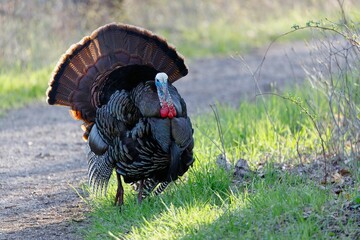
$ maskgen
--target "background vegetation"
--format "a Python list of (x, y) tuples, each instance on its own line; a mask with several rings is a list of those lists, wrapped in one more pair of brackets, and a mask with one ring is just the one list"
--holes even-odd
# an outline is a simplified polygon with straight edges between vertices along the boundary
[[(308, 71), (309, 85), (286, 91), (292, 94), (274, 92), (268, 95), (259, 96), (255, 102), (242, 104), (239, 108), (219, 107), (220, 123), (223, 130), (219, 135), (217, 121), (210, 115), (199, 116), (194, 119), (196, 144), (196, 163), (183, 180), (171, 186), (163, 195), (145, 200), (142, 205), (137, 205), (134, 193), (128, 187), (124, 206), (121, 211), (112, 204), (116, 185), (113, 178), (107, 197), (84, 198), (91, 208), (90, 224), (81, 234), (89, 239), (117, 238), (138, 239), (239, 239), (259, 238), (272, 239), (318, 239), (341, 238), (356, 239), (360, 237), (360, 184), (359, 146), (360, 118), (359, 37), (360, 7), (358, 1), (345, 1), (342, 9), (338, 7), (342, 1), (315, 0), (299, 1), (267, 1), (208, 0), (190, 1), (147, 0), (99, 1), (92, 0), (32, 1), (9, 0), (0, 2), (0, 27), (2, 34), (0, 41), (0, 113), (7, 109), (19, 106), (34, 99), (43, 98), (51, 71), (59, 57), (72, 44), (102, 25), (111, 22), (125, 22), (145, 27), (165, 36), (188, 58), (223, 56), (237, 52), (244, 53), (255, 47), (264, 45), (285, 32), (294, 31), (278, 40), (287, 41), (308, 38), (314, 34), (321, 39), (316, 47), (323, 50), (324, 56), (313, 56), (314, 64)], [(235, 165), (239, 158), (246, 159), (251, 168), (241, 177), (234, 177)], [(229, 172), (218, 166), (216, 162), (218, 154), (226, 154), (232, 168)]]
[[(304, 23), (309, 20), (318, 20), (326, 17), (338, 19), (339, 14), (337, 1), (318, 0), (296, 1), (276, 1), (260, 0), (256, 1), (220, 0), (215, 1), (207, 0), (192, 1), (188, 0), (180, 1), (158, 0), (106, 0), (102, 1), (90, 0), (65, 0), (59, 1), (51, 0), (47, 1), (41, 0), (26, 1), (16, 0), (2, 0), (0, 6), (0, 26), (2, 33), (0, 40), (0, 115), (7, 109), (22, 105), (30, 99), (37, 98), (44, 98), (44, 94), (51, 71), (62, 54), (74, 43), (79, 41), (83, 36), (88, 35), (96, 28), (110, 22), (124, 22), (141, 26), (167, 37), (179, 50), (187, 58), (243, 53), (253, 48), (267, 43), (275, 37), (289, 30), (293, 24)], [(360, 6), (356, 4), (357, 0), (349, 0), (343, 6), (348, 15), (358, 19)], [(290, 35), (282, 40), (299, 39), (311, 34), (304, 31)], [(18, 97), (20, 92), (22, 97)]]
[[(193, 1), (189, 0), (180, 1), (158, 0), (106, 0), (102, 1), (90, 0), (65, 0), (59, 1), (51, 0), (47, 1), (41, 0), (26, 1), (16, 0), (2, 0), (0, 6), (0, 25), (3, 34), (0, 40), (0, 70), (16, 67), (35, 68), (49, 67), (49, 63), (54, 64), (62, 53), (72, 44), (79, 41), (84, 35), (89, 35), (92, 31), (100, 26), (110, 22), (124, 22), (141, 26), (166, 36), (186, 57), (195, 57), (246, 51), (247, 49), (268, 43), (270, 39), (279, 35), (290, 29), (293, 24), (304, 23), (309, 20), (319, 20), (328, 17), (337, 19), (339, 14), (337, 1), (316, 0), (296, 1), (276, 1), (260, 0), (256, 1), (218, 0), (214, 1), (208, 0)], [(358, 17), (359, 7), (354, 0), (348, 0), (344, 6), (345, 10), (349, 15)], [(293, 39), (300, 36), (292, 35)]]

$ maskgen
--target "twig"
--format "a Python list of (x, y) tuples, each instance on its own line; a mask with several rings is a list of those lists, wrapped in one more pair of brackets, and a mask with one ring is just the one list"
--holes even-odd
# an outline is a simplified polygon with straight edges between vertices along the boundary
[(194, 125), (197, 129), (198, 130), (199, 130), (201, 134), (208, 138), (222, 153), (221, 147), (211, 138), (203, 131), (195, 124)]
[(219, 116), (218, 111), (216, 105), (210, 105), (210, 106), (212, 109), (214, 113), (217, 125), (218, 132), (219, 136), (222, 146), (223, 151), (222, 152), (224, 156), (225, 160), (226, 158), (226, 154), (225, 145), (224, 136), (221, 125)]

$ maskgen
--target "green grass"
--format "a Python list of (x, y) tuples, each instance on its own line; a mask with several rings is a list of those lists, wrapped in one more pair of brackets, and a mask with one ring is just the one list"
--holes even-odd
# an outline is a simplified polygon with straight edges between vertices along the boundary
[(45, 68), (38, 70), (24, 70), (18, 69), (16, 70), (4, 71), (0, 73), (0, 115), (4, 114), (6, 110), (14, 108), (23, 106), (37, 99), (45, 99), (45, 94), (47, 87), (47, 83), (50, 78), (51, 74), (51, 68)]
[[(263, 179), (256, 178), (239, 192), (229, 193), (227, 187), (228, 178), (223, 176), (223, 173), (213, 171), (215, 179), (205, 182), (198, 179), (196, 183), (190, 183), (165, 194), (161, 199), (152, 199), (141, 205), (126, 204), (121, 212), (116, 208), (108, 209), (102, 214), (92, 216), (96, 223), (87, 235), (87, 239), (107, 239), (112, 235), (128, 239), (249, 239), (257, 237), (262, 238), (286, 238), (291, 236), (299, 238), (310, 236), (320, 236), (319, 226), (316, 226), (313, 220), (304, 221), (303, 212), (306, 207), (311, 206), (315, 214), (320, 211), (328, 199), (327, 192), (313, 185), (309, 185), (303, 180), (288, 176), (279, 182), (276, 175), (272, 175)], [(214, 185), (215, 180), (221, 184)], [(133, 208), (139, 209), (136, 212)]]
[[(195, 130), (195, 146), (196, 162), (183, 179), (172, 185), (160, 196), (152, 196), (144, 200), (141, 205), (137, 205), (135, 193), (128, 187), (126, 188), (125, 203), (120, 212), (118, 207), (113, 205), (116, 183), (115, 179), (111, 178), (111, 184), (107, 197), (92, 197), (91, 203), (90, 224), (81, 234), (87, 239), (262, 239), (327, 239), (333, 236), (346, 236), (333, 231), (331, 225), (341, 226), (341, 231), (355, 234), (358, 230), (356, 221), (344, 224), (340, 217), (334, 220), (335, 211), (339, 210), (341, 216), (345, 215), (342, 206), (351, 199), (356, 199), (356, 190), (350, 188), (338, 197), (332, 193), (331, 188), (323, 188), (318, 181), (309, 179), (308, 175), (302, 176), (281, 171), (270, 163), (289, 162), (295, 164), (299, 163), (296, 143), (300, 138), (298, 150), (309, 155), (306, 161), (310, 161), (322, 153), (319, 138), (309, 118), (299, 110), (299, 106), (278, 97), (267, 96), (266, 111), (272, 116), (270, 120), (261, 101), (254, 103), (244, 103), (237, 109), (226, 107), (220, 107), (219, 112), (226, 151), (233, 163), (240, 158), (245, 158), (255, 170), (257, 162), (268, 161), (263, 178), (256, 174), (234, 186), (231, 175), (215, 164), (216, 156), (222, 152), (216, 145), (221, 146), (213, 114), (199, 116), (193, 119)], [(317, 99), (317, 104), (323, 111), (318, 112), (316, 118), (322, 119), (327, 117), (326, 100), (311, 89), (293, 92), (302, 98)], [(356, 180), (359, 180), (359, 166), (355, 165), (352, 172)], [(320, 180), (323, 173), (321, 169), (317, 174)], [(336, 200), (336, 204), (329, 204)]]

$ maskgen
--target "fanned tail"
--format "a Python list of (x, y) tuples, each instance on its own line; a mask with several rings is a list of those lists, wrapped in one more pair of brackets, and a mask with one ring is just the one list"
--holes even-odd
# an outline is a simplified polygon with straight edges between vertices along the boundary
[(169, 81), (173, 82), (186, 75), (188, 71), (183, 58), (176, 52), (175, 48), (167, 44), (166, 40), (144, 29), (129, 25), (112, 23), (104, 26), (96, 30), (89, 36), (83, 38), (79, 43), (72, 45), (59, 61), (50, 80), (47, 95), (48, 97), (47, 102), (52, 105), (54, 104), (70, 106), (72, 110), (72, 114), (76, 119), (91, 122), (95, 119), (96, 108), (104, 104), (109, 100), (109, 96), (117, 90), (129, 88), (136, 86), (140, 81), (154, 79), (156, 72), (165, 72), (169, 77)]

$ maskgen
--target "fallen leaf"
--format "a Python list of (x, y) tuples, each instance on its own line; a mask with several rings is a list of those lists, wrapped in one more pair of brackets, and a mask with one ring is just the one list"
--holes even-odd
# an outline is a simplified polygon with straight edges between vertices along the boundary
[(336, 183), (343, 184), (344, 182), (344, 180), (341, 174), (337, 173), (336, 173), (332, 175), (331, 179), (331, 183)]
[(338, 173), (342, 176), (350, 176), (351, 174), (351, 172), (347, 169), (344, 168), (338, 171)]
[(337, 193), (337, 195), (343, 192), (343, 190), (340, 186), (336, 186), (333, 190), (336, 195)]

